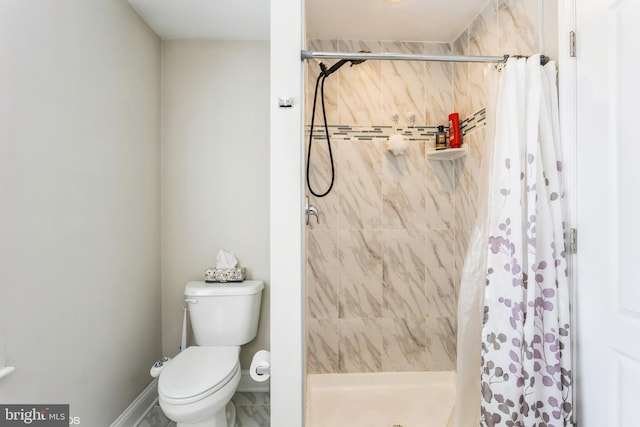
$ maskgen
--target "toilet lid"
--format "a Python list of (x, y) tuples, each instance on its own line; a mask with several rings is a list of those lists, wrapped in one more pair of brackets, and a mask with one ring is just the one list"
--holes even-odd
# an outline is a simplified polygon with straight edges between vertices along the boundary
[(188, 399), (199, 395), (212, 393), (226, 384), (236, 372), (239, 361), (238, 356), (238, 347), (234, 346), (221, 347), (193, 346), (180, 353), (162, 370), (159, 380), (159, 391), (166, 397), (173, 399)]

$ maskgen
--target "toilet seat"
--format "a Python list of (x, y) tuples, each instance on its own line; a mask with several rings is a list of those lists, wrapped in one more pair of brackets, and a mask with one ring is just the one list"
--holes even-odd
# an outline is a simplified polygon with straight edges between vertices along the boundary
[(164, 368), (159, 379), (158, 392), (166, 402), (176, 404), (187, 404), (203, 399), (221, 389), (236, 375), (240, 368), (238, 353), (240, 349), (236, 346), (215, 347), (203, 346), (192, 346), (180, 353)]

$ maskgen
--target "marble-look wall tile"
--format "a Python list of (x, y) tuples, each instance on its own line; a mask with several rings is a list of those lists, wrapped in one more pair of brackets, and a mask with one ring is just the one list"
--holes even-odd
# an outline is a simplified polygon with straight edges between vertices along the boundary
[(491, 55), (500, 56), (504, 53), (499, 50), (498, 41), (498, 29), (497, 4), (498, 0), (490, 0), (481, 12), (470, 24), (468, 28), (469, 36), (469, 42), (468, 51), (470, 55)]
[(451, 230), (428, 230), (426, 237), (426, 287), (426, 314), (427, 318), (438, 318), (445, 317), (454, 318), (456, 311), (456, 305), (454, 279), (454, 268), (455, 264), (454, 255), (455, 232)]
[[(323, 197), (315, 197), (308, 191), (305, 192), (309, 197), (309, 205), (315, 207), (318, 213), (318, 218), (310, 215), (308, 228), (311, 230), (336, 230), (338, 227), (338, 213), (339, 193), (338, 189), (340, 181), (339, 175), (336, 171), (334, 187), (329, 194)], [(318, 190), (326, 191), (328, 187), (317, 186), (312, 184), (313, 190), (320, 194)], [(327, 169), (326, 174), (330, 174), (330, 169)]]
[(381, 230), (349, 230), (338, 232), (339, 251), (339, 273), (338, 277), (339, 289), (339, 318), (380, 318), (382, 313), (383, 293), (382, 258), (382, 241)]
[(448, 162), (444, 161), (427, 161), (425, 172), (426, 203), (425, 207), (426, 211), (426, 229), (433, 229), (440, 230), (453, 228), (455, 219), (454, 204), (454, 193), (452, 194), (445, 183), (451, 183), (452, 188), (455, 188), (454, 179), (455, 179), (454, 170)]
[(383, 235), (383, 250), (384, 254), (383, 267), (383, 298), (384, 304), (383, 317), (388, 318), (410, 318), (415, 319), (424, 318), (426, 311), (425, 286), (425, 230), (384, 230)]
[(459, 288), (462, 268), (468, 249), (470, 237), (477, 221), (480, 210), (480, 204), (487, 204), (486, 183), (488, 171), (487, 166), (488, 159), (485, 158), (487, 141), (487, 128), (480, 128), (467, 136), (468, 153), (456, 197), (456, 248), (455, 246), (456, 296)]
[(470, 146), (467, 155), (467, 161), (469, 164), (469, 170), (475, 174), (475, 181), (478, 185), (487, 179), (487, 175), (485, 175), (488, 171), (485, 170), (486, 166), (486, 159), (483, 158), (487, 143), (486, 139), (488, 135), (486, 126), (477, 130), (469, 135)]
[(408, 371), (423, 371), (427, 369), (426, 341), (425, 333), (426, 325), (425, 319), (382, 319), (381, 322), (383, 341), (383, 364), (382, 369), (387, 372)]
[(426, 318), (426, 341), (427, 363), (427, 370), (434, 371), (451, 370), (455, 370), (456, 366), (456, 339), (455, 320), (451, 318)]
[(466, 143), (468, 150), (464, 165), (456, 193), (456, 229), (461, 230), (472, 231), (478, 213), (477, 199), (480, 188), (479, 185), (483, 178), (484, 174), (488, 173), (483, 167), (482, 156), (486, 135), (486, 128), (482, 128), (466, 136)]
[[(339, 189), (342, 179), (348, 178), (348, 175), (342, 175), (340, 170), (337, 166), (340, 155), (339, 145), (345, 142), (334, 137), (331, 140), (331, 154), (334, 164), (334, 180), (332, 190), (325, 197), (316, 197), (310, 191), (306, 191), (309, 197), (309, 203), (317, 209), (318, 213), (318, 220), (314, 217), (309, 217), (309, 229), (331, 230), (337, 229), (338, 217), (338, 211)], [(329, 188), (331, 184), (331, 165), (327, 138), (318, 139), (314, 136), (311, 146), (311, 156), (307, 157), (309, 160), (308, 181), (305, 176), (305, 184), (310, 185), (315, 193), (321, 195), (325, 193)], [(309, 142), (309, 132), (307, 132), (305, 143), (305, 153), (308, 154)], [(324, 131), (313, 134), (316, 135), (325, 135)]]
[(454, 214), (454, 207), (453, 200), (454, 196), (446, 190), (442, 191), (432, 191), (430, 187), (427, 196), (427, 229), (434, 230), (448, 230), (453, 228)]
[(504, 54), (531, 55), (538, 52), (539, 46), (540, 22), (540, 0), (498, 0), (499, 49)]
[[(328, 78), (337, 77), (339, 86), (338, 101), (338, 124), (365, 125), (384, 123), (384, 118), (382, 112), (382, 68), (381, 61), (367, 61), (353, 67), (347, 66), (342, 67), (340, 71)], [(340, 51), (353, 52), (364, 50), (375, 52), (381, 52), (381, 42), (373, 41), (339, 40), (338, 46)]]
[[(466, 155), (453, 163), (452, 171), (454, 183), (454, 189), (453, 193), (454, 201), (454, 210), (457, 209), (457, 199), (454, 197), (457, 193), (458, 186), (462, 177), (464, 173), (466, 160)], [(468, 137), (464, 134), (462, 137), (462, 143), (466, 146)], [(454, 219), (454, 223), (457, 227), (455, 216), (459, 215), (455, 210)]]
[(317, 319), (336, 319), (338, 315), (338, 252), (337, 231), (311, 230), (307, 234), (307, 317)]
[[(472, 22), (469, 27), (469, 55), (494, 55), (499, 56), (503, 54), (499, 50), (498, 45), (497, 4), (496, 0), (491, 0), (484, 9)], [(471, 113), (483, 109), (486, 96), (485, 69), (494, 66), (494, 64), (473, 63), (469, 65), (469, 83), (468, 94)]]
[(379, 229), (382, 224), (382, 160), (381, 156), (382, 142), (378, 140), (365, 141), (352, 141), (339, 146), (340, 151), (337, 163), (341, 178), (338, 189), (339, 197), (338, 228), (343, 229)]
[[(391, 116), (395, 113), (399, 114), (398, 126), (412, 125), (426, 125), (425, 119), (426, 105), (425, 87), (427, 83), (425, 79), (426, 66), (425, 62), (415, 61), (381, 61), (382, 71), (382, 95), (383, 121), (379, 124), (392, 124)], [(383, 52), (415, 54), (425, 54), (425, 44), (418, 42), (382, 42)], [(412, 123), (408, 120), (409, 113), (416, 115), (416, 122)]]
[(459, 292), (461, 281), (463, 267), (465, 262), (469, 246), (469, 240), (472, 232), (461, 230), (457, 230), (455, 234), (455, 253), (454, 268), (455, 278), (454, 280), (456, 301), (458, 301)]
[[(459, 114), (461, 120), (472, 114), (469, 103), (468, 93), (469, 77), (469, 64), (462, 62), (453, 63), (453, 107)], [(453, 42), (453, 54), (458, 55), (468, 55), (468, 30), (466, 30)]]
[(325, 320), (313, 319), (307, 319), (307, 371), (310, 373), (333, 373), (338, 372), (338, 354), (339, 344), (338, 319)]
[[(450, 113), (454, 111), (452, 88), (453, 82), (453, 64), (446, 62), (426, 62), (426, 111), (425, 122), (431, 125), (448, 125), (448, 117)], [(425, 53), (433, 55), (452, 55), (452, 48), (449, 43), (427, 43)]]
[(417, 141), (410, 141), (408, 150), (402, 155), (396, 156), (388, 151), (384, 151), (383, 160), (383, 228), (392, 229), (423, 228), (426, 220), (425, 199), (427, 189), (424, 184), (425, 176), (425, 143)]
[(485, 107), (487, 89), (486, 88), (486, 74), (489, 70), (487, 69), (496, 66), (493, 64), (488, 64), (474, 63), (469, 65), (469, 83), (468, 96), (471, 113), (473, 113)]
[(373, 319), (359, 318), (361, 319), (340, 319), (338, 322), (339, 336), (339, 371), (343, 373), (360, 372), (380, 372), (382, 369), (382, 335), (380, 327), (377, 320)]
[(456, 231), (470, 230), (472, 228), (473, 214), (472, 210), (474, 205), (472, 201), (473, 192), (467, 191), (465, 186), (469, 184), (472, 179), (471, 174), (462, 172), (463, 173), (460, 179), (456, 196), (455, 211), (455, 227)]
[[(305, 61), (306, 80), (305, 78), (305, 94), (306, 98), (305, 107), (305, 125), (310, 125), (316, 81), (321, 70), (319, 64), (316, 60)], [(336, 75), (332, 75), (325, 80), (325, 105), (328, 124), (338, 124), (338, 79)], [(319, 51), (334, 52), (338, 51), (338, 40), (327, 40), (311, 39), (307, 41), (307, 49), (313, 51)], [(318, 91), (315, 116), (315, 125), (321, 125), (324, 123), (322, 112), (320, 93), (320, 87), (318, 87)], [(329, 68), (338, 60), (332, 59), (323, 59), (322, 61)]]
[(465, 186), (468, 186), (472, 180), (471, 174), (463, 174), (462, 178), (459, 185), (459, 190), (456, 199), (456, 231), (468, 231), (472, 229), (475, 218), (474, 216), (475, 212), (475, 204), (473, 200), (474, 193), (468, 191), (464, 191)]

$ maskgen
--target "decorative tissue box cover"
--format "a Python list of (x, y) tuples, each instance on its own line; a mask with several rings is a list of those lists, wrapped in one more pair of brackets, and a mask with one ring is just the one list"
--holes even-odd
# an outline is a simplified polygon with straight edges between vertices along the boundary
[(214, 268), (210, 268), (205, 271), (205, 282), (239, 282), (244, 281), (245, 277), (245, 268), (237, 267), (235, 268), (222, 269)]

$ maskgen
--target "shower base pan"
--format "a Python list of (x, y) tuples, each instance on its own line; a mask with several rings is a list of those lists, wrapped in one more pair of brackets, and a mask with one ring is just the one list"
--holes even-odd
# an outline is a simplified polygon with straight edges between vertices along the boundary
[(450, 427), (450, 420), (454, 405), (456, 380), (455, 372), (419, 372), (343, 374), (311, 374), (307, 376), (307, 427)]

